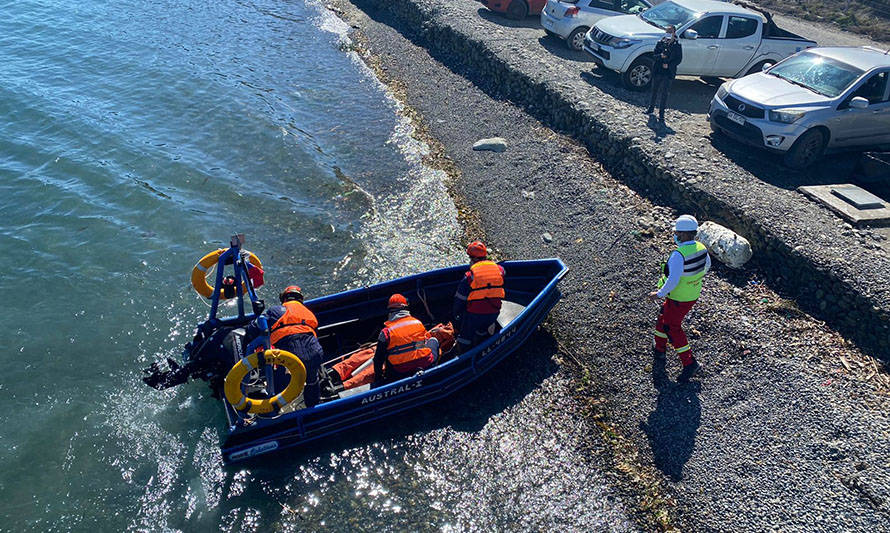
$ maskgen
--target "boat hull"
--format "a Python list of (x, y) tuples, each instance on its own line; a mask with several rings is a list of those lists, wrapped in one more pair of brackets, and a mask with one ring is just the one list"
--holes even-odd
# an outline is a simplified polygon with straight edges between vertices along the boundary
[[(227, 462), (235, 462), (275, 451), (297, 447), (445, 397), (474, 381), (518, 349), (561, 298), (557, 285), (568, 270), (559, 259), (528, 260), (501, 263), (506, 271), (506, 300), (522, 307), (520, 312), (507, 323), (495, 335), (458, 357), (410, 377), (362, 392), (269, 419), (261, 419), (248, 426), (233, 424), (222, 446), (223, 459)], [(451, 299), (467, 266), (460, 266), (420, 274), (307, 302), (322, 324), (343, 323), (342, 331), (320, 336), (327, 353), (344, 353), (337, 350), (343, 345), (360, 342), (368, 331), (379, 331), (386, 299), (394, 292), (401, 292), (414, 302), (420, 301), (424, 306), (412, 303), (412, 310), (417, 317), (427, 313), (427, 320), (449, 315)], [(223, 401), (231, 422), (239, 420), (229, 404)]]

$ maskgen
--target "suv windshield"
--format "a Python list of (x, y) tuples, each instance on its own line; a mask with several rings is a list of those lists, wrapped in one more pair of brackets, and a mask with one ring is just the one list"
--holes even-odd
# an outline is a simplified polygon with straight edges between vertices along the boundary
[(787, 59), (768, 70), (768, 74), (778, 77), (822, 95), (834, 98), (843, 92), (862, 75), (864, 71), (848, 64), (833, 59), (809, 52), (805, 52)]
[(666, 26), (673, 25), (678, 29), (697, 16), (695, 12), (669, 1), (665, 2), (642, 13), (638, 16), (647, 22), (662, 29), (668, 28)]

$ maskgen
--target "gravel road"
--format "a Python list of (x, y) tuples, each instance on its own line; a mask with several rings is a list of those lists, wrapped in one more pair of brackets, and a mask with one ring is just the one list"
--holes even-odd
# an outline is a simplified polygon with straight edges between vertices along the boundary
[[(564, 296), (548, 326), (565, 347), (564, 366), (574, 369), (573, 359), (587, 370), (577, 371), (580, 395), (601, 410), (589, 438), (607, 443), (622, 437), (635, 445), (638, 455), (616, 452), (610, 463), (617, 486), (637, 488), (634, 477), (652, 471), (668, 497), (666, 523), (690, 530), (876, 531), (890, 529), (890, 376), (832, 330), (777, 295), (754, 271), (732, 272), (718, 266), (706, 280), (704, 296), (688, 320), (693, 348), (707, 370), (689, 386), (674, 383), (679, 363), (671, 356), (665, 368), (652, 364), (650, 349), (656, 310), (643, 296), (654, 286), (657, 265), (670, 249), (670, 220), (677, 215), (666, 206), (654, 205), (614, 179), (575, 142), (549, 129), (509, 102), (493, 99), (402, 37), (411, 31), (359, 1), (367, 13), (343, 2), (344, 17), (360, 30), (359, 42), (372, 53), (384, 78), (395, 87), (445, 153), (458, 203), (473, 210), (500, 259), (559, 256), (573, 269), (562, 285)], [(498, 135), (509, 140), (506, 153), (473, 152), (470, 147), (477, 139)], [(650, 530), (660, 526), (645, 495), (636, 495), (641, 529)], [(481, 11), (494, 32), (514, 40), (512, 23)], [(576, 66), (552, 40), (543, 38), (524, 45), (554, 50), (553, 60)]]

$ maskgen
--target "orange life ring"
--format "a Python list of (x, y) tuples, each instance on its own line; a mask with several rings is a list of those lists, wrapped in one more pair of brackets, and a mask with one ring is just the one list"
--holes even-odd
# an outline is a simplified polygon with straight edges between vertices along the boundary
[[(225, 248), (220, 248), (204, 256), (194, 267), (191, 273), (191, 283), (196, 292), (208, 299), (212, 297), (214, 287), (210, 285), (206, 278), (207, 271), (218, 263), (219, 257), (228, 250)], [(244, 251), (248, 254), (250, 263), (258, 267), (262, 268), (262, 264), (258, 257), (251, 252)], [(245, 294), (248, 288), (242, 284), (242, 290)], [(219, 299), (226, 299), (221, 291)]]

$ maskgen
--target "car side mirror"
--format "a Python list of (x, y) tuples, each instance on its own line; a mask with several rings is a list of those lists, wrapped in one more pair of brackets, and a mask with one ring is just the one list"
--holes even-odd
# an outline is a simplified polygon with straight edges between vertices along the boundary
[(774, 65), (773, 63), (764, 63), (761, 70), (765, 72), (766, 71)]
[(860, 96), (852, 98), (849, 104), (850, 108), (857, 109), (866, 109), (869, 105), (869, 100)]
[(683, 33), (683, 37), (687, 39), (693, 40), (698, 39), (699, 36), (696, 30), (688, 29)]

